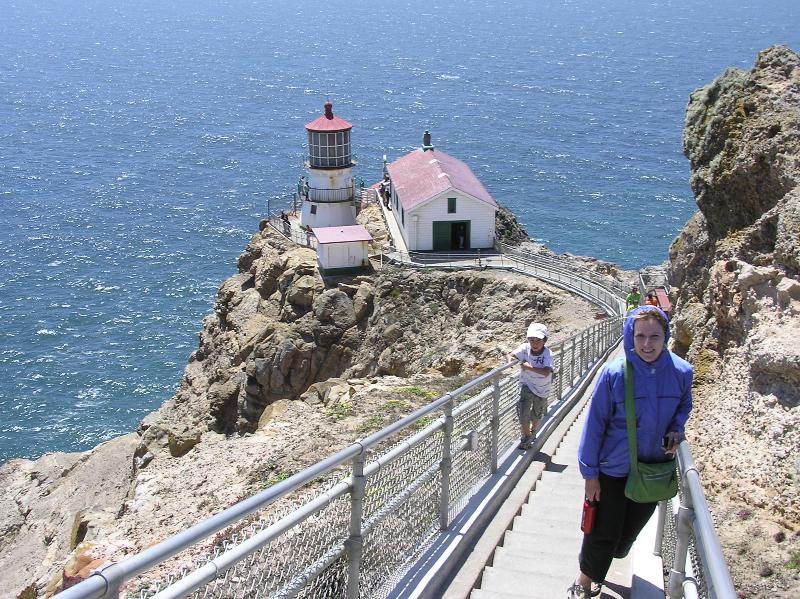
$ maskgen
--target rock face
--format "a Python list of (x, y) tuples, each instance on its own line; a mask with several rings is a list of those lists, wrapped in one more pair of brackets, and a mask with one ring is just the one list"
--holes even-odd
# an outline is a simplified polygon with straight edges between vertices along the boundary
[(518, 222), (512, 211), (503, 206), (500, 206), (496, 213), (495, 226), (496, 236), (499, 241), (513, 246), (517, 246), (529, 240), (527, 232)]
[[(799, 544), (800, 519), (800, 279), (800, 57), (787, 47), (775, 46), (760, 53), (751, 72), (732, 69), (691, 95), (686, 114), (684, 148), (692, 169), (691, 184), (699, 209), (670, 247), (670, 280), (678, 289), (675, 325), (675, 349), (689, 358), (696, 367), (695, 409), (690, 420), (692, 446), (716, 515), (737, 586), (749, 596), (782, 597), (771, 589), (800, 588), (796, 575), (786, 565)], [(778, 543), (772, 537), (786, 535), (790, 541)]]
[[(43, 588), (51, 580), (39, 581), (29, 575), (43, 562), (63, 563), (66, 555), (83, 543), (104, 535), (104, 530), (119, 517), (134, 478), (133, 454), (138, 442), (138, 436), (132, 433), (100, 445), (89, 452), (68, 454), (60, 453), (46, 455), (35, 461), (13, 459), (0, 467), (0, 539), (3, 549), (0, 559), (0, 596), (15, 597), (27, 586)], [(26, 584), (19, 584), (27, 578)]]
[[(0, 467), (0, 532), (4, 544), (0, 560), (0, 595), (11, 597), (41, 596), (79, 580), (99, 564), (139, 551), (337, 451), (473, 377), (504, 362), (506, 353), (522, 340), (528, 323), (535, 318), (548, 324), (554, 344), (594, 322), (594, 306), (559, 289), (518, 274), (502, 271), (415, 271), (389, 266), (360, 276), (323, 279), (318, 272), (315, 252), (292, 244), (269, 227), (261, 227), (238, 260), (238, 273), (221, 284), (213, 312), (204, 319), (197, 349), (191, 355), (175, 395), (142, 421), (138, 431), (83, 454), (46, 456), (36, 461), (15, 460)], [(373, 220), (368, 225), (380, 237), (380, 223)]]

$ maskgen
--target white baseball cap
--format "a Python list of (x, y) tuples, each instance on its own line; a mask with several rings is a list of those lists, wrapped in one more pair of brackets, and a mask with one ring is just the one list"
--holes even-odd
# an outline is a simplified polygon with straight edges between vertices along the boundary
[(548, 330), (545, 324), (538, 323), (531, 323), (527, 330), (527, 338), (533, 338), (544, 339), (548, 337)]

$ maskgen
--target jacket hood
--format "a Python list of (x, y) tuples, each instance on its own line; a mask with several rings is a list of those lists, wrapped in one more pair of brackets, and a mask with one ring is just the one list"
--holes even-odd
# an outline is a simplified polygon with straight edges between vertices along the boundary
[[(660, 313), (669, 326), (669, 318), (665, 312), (656, 306), (645, 305), (632, 309), (628, 314), (624, 322), (623, 335), (624, 350), (626, 355), (627, 360), (634, 362), (643, 362), (635, 352), (633, 336), (634, 332), (634, 321), (633, 317), (644, 312), (655, 311)], [(670, 330), (668, 325), (665, 332), (665, 342), (664, 352), (662, 352), (662, 357), (667, 351), (667, 343), (670, 337)]]

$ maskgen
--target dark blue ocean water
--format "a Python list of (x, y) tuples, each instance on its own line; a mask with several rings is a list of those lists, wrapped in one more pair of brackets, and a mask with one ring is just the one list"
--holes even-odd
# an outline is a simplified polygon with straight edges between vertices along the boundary
[(796, 0), (728, 1), (563, 0), (559, 1), (332, 0), (327, 2), (230, 1), (0, 0), (0, 412), (0, 460), (58, 450), (81, 450), (128, 431), (172, 394), (220, 283), (236, 271), (235, 261), (271, 202), (284, 202), (302, 169), (306, 123), (331, 99), (336, 113), (354, 124), (353, 139), (359, 163), (356, 173), (370, 183), (380, 178), (382, 155), (393, 159), (420, 145), (423, 129), (430, 128), (436, 147), (468, 162), (495, 198), (513, 209), (532, 235), (556, 251), (592, 255), (632, 268), (664, 261), (668, 245), (695, 208), (680, 144), (687, 95), (731, 66), (750, 68), (758, 51), (779, 42), (800, 50), (800, 4)]

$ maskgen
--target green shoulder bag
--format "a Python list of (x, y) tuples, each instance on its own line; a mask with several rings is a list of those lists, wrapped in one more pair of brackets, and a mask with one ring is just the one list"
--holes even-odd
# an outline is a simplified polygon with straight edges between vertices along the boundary
[(637, 448), (635, 406), (633, 387), (633, 373), (630, 362), (626, 360), (624, 376), (625, 392), (625, 407), (630, 458), (630, 469), (625, 488), (625, 496), (637, 503), (652, 503), (672, 498), (678, 493), (678, 480), (675, 459), (660, 463), (646, 463), (638, 460)]

